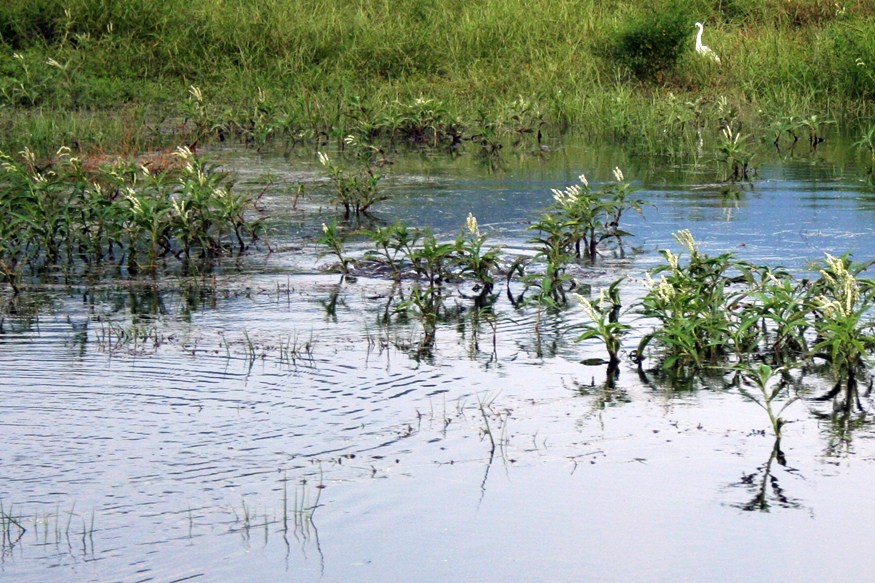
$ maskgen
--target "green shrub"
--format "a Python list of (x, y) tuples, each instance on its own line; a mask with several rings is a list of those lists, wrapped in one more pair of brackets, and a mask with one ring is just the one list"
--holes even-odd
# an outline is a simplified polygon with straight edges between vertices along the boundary
[(643, 80), (661, 80), (664, 74), (671, 70), (684, 50), (685, 44), (691, 45), (694, 22), (688, 8), (680, 2), (670, 2), (644, 12), (634, 13), (621, 23), (615, 37), (611, 52), (613, 59), (619, 64), (628, 68), (636, 78)]

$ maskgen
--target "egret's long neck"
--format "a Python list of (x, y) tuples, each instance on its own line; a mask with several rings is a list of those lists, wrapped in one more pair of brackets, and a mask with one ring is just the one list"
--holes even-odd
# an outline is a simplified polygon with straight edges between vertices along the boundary
[(698, 30), (696, 38), (696, 47), (699, 48), (702, 46), (702, 40), (703, 28), (698, 26)]

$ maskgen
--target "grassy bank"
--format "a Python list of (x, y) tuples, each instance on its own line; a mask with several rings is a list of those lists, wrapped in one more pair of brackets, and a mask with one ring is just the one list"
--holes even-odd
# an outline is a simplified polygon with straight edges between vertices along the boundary
[[(175, 142), (236, 136), (257, 144), (272, 139), (303, 141), (353, 133), (366, 137), (452, 144), (476, 136), (481, 142), (535, 136), (539, 128), (574, 129), (600, 139), (629, 141), (645, 150), (685, 149), (699, 129), (717, 132), (728, 112), (751, 127), (764, 128), (792, 118), (834, 118), (846, 125), (869, 119), (875, 94), (875, 6), (864, 0), (701, 0), (646, 2), (635, 0), (406, 0), (225, 2), (221, 0), (8, 0), (0, 8), (0, 139), (7, 151), (28, 144), (48, 152), (63, 144), (98, 150), (137, 150)], [(705, 42), (722, 58), (719, 65), (694, 52), (695, 21), (705, 22)]]

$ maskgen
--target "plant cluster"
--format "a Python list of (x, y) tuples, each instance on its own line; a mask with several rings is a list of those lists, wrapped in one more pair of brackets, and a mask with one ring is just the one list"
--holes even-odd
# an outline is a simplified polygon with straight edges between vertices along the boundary
[(524, 262), (515, 263), (513, 271), (520, 272), (525, 286), (523, 296), (529, 288), (536, 288), (538, 302), (556, 305), (564, 303), (573, 280), (567, 272), (567, 267), (572, 261), (584, 259), (594, 262), (599, 253), (599, 247), (613, 241), (620, 248), (623, 238), (631, 234), (619, 227), (622, 217), (627, 210), (642, 212), (644, 201), (628, 197), (634, 190), (619, 168), (614, 168), (615, 181), (607, 183), (598, 191), (591, 188), (585, 175), (579, 176), (579, 183), (571, 185), (562, 190), (553, 189), (554, 202), (530, 229), (538, 231), (538, 235), (529, 241), (535, 245), (536, 252), (533, 262), (543, 263), (545, 267), (542, 273), (526, 274)]
[(367, 215), (371, 206), (387, 198), (385, 194), (379, 191), (378, 184), (382, 177), (374, 172), (373, 168), (369, 161), (365, 162), (356, 172), (350, 172), (333, 163), (327, 154), (319, 152), (318, 156), (321, 164), (325, 167), (328, 172), (335, 189), (335, 194), (332, 200), (333, 204), (344, 207), (344, 218), (349, 219), (352, 214), (356, 216)]
[(234, 193), (226, 175), (198, 158), (185, 147), (177, 149), (175, 167), (158, 169), (121, 163), (88, 170), (66, 147), (59, 150), (55, 160), (40, 164), (31, 150), (24, 150), (18, 158), (0, 152), (0, 208), (5, 219), (0, 226), (0, 270), (4, 279), (17, 291), (20, 276), (26, 269), (35, 275), (58, 266), (91, 265), (114, 262), (126, 266), (131, 274), (143, 270), (154, 272), (163, 258), (174, 257), (187, 261), (196, 258), (211, 259), (228, 253), (235, 248), (242, 253), (259, 232), (259, 222), (246, 217), (252, 202), (250, 195)]
[[(622, 249), (622, 240), (631, 234), (619, 227), (625, 212), (631, 209), (641, 213), (644, 201), (629, 197), (634, 190), (619, 168), (614, 168), (614, 180), (594, 191), (585, 176), (581, 175), (579, 184), (553, 190), (554, 202), (530, 228), (539, 234), (529, 241), (534, 244), (534, 254), (517, 258), (506, 273), (509, 296), (516, 305), (524, 300), (529, 290), (537, 290), (532, 299), (540, 304), (554, 307), (566, 303), (567, 293), (577, 285), (567, 270), (572, 262), (585, 259), (592, 263), (609, 243), (614, 243), (616, 249)], [(470, 215), (455, 242), (439, 242), (431, 230), (414, 228), (399, 223), (375, 227), (366, 233), (376, 248), (368, 256), (387, 268), (396, 282), (405, 274), (428, 285), (424, 289), (416, 288), (424, 300), (414, 302), (425, 306), (447, 281), (473, 281), (478, 305), (482, 306), (493, 293), (500, 254), (500, 248), (486, 246), (488, 235), (481, 233), (476, 218)], [(338, 259), (341, 271), (346, 275), (352, 262), (343, 252), (344, 238), (336, 223), (324, 225), (319, 242)], [(330, 169), (339, 193), (335, 200), (353, 200), (344, 205), (347, 219), (352, 209), (357, 209), (354, 186), (361, 183), (345, 179), (342, 171), (330, 164), (326, 155), (320, 153), (320, 159)], [(523, 288), (517, 296), (510, 293), (510, 283), (518, 275)], [(433, 313), (439, 302), (422, 312)], [(369, 189), (362, 197), (373, 200)]]
[[(859, 377), (866, 374), (865, 355), (875, 347), (875, 325), (869, 317), (875, 302), (875, 281), (858, 276), (871, 264), (857, 264), (847, 257), (828, 256), (818, 270), (817, 280), (798, 279), (785, 271), (738, 261), (729, 253), (711, 257), (699, 250), (689, 231), (681, 231), (675, 236), (689, 254), (687, 262), (670, 251), (663, 251), (668, 264), (654, 269), (653, 275), (661, 274), (659, 281), (650, 279), (650, 289), (641, 302), (641, 315), (656, 322), (655, 328), (641, 338), (637, 352), (640, 363), (646, 349), (652, 344), (658, 347), (658, 358), (662, 370), (683, 377), (710, 367), (726, 368), (738, 363), (748, 377), (756, 379), (764, 376), (757, 371), (760, 363), (778, 367), (790, 367), (817, 360), (827, 362), (837, 382), (826, 398), (842, 395), (849, 410), (857, 401)], [(764, 383), (756, 381), (762, 392)]]
[[(835, 385), (817, 400), (831, 400), (846, 413), (861, 408), (859, 383), (868, 374), (866, 358), (875, 348), (875, 321), (871, 318), (875, 302), (875, 280), (859, 276), (871, 263), (855, 263), (847, 256), (828, 256), (817, 268), (817, 279), (798, 279), (786, 271), (739, 261), (728, 253), (712, 257), (702, 252), (688, 230), (681, 231), (674, 236), (688, 254), (686, 261), (669, 250), (661, 251), (667, 262), (647, 274), (648, 293), (633, 306), (653, 327), (643, 335), (632, 355), (644, 375), (643, 363), (651, 356), (657, 361), (659, 371), (673, 381), (687, 382), (708, 369), (731, 373), (741, 395), (762, 407), (768, 414), (773, 432), (779, 440), (784, 422), (780, 414), (799, 397), (789, 393), (789, 371), (822, 362), (832, 371)], [(601, 340), (608, 353), (608, 386), (613, 385), (623, 339), (632, 327), (619, 321), (620, 300), (617, 280), (594, 301), (577, 295), (587, 320), (578, 341)]]

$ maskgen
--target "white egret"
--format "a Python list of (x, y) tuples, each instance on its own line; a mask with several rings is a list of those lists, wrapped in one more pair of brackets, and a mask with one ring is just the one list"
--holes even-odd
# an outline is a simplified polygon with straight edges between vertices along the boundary
[(719, 56), (710, 48), (702, 43), (703, 24), (696, 21), (695, 25), (698, 29), (698, 34), (697, 32), (695, 49), (697, 53), (710, 59), (719, 64), (721, 62)]

